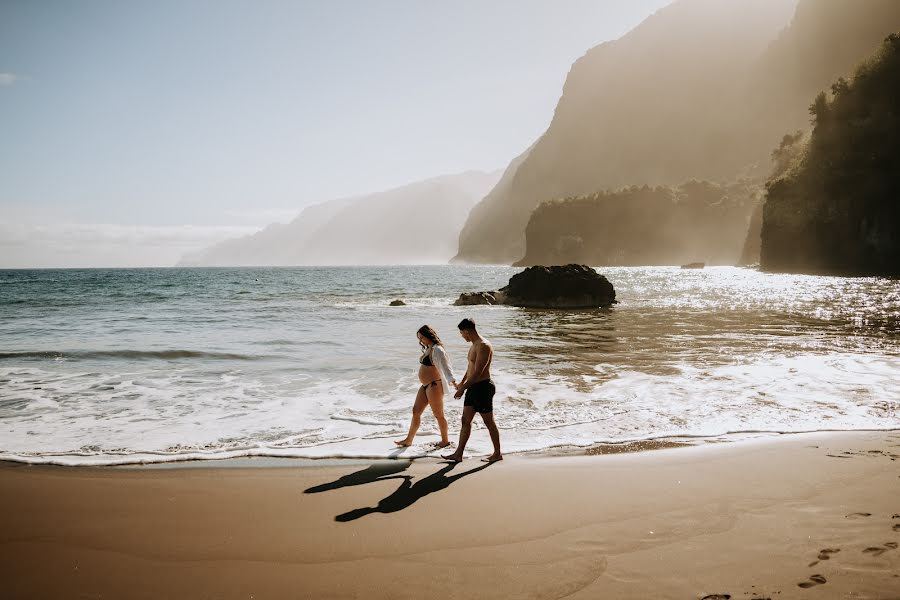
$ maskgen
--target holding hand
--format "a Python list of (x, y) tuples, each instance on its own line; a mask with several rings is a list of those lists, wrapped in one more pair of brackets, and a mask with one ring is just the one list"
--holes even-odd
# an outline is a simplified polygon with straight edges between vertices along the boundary
[(459, 399), (463, 396), (464, 390), (460, 388), (457, 385), (457, 390), (454, 395), (454, 399)]

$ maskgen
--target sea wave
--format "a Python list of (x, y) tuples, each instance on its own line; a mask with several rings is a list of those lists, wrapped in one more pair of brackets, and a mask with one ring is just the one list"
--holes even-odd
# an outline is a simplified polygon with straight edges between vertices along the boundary
[(20, 359), (79, 360), (95, 359), (164, 360), (193, 359), (226, 360), (260, 360), (271, 357), (260, 355), (252, 355), (236, 353), (203, 351), (183, 349), (170, 349), (166, 350), (52, 350), (9, 352), (0, 352), (0, 360)]

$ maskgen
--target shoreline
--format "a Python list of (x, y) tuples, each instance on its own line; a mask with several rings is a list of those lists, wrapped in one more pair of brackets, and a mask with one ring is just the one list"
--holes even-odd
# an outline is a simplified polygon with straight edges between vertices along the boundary
[[(385, 455), (334, 456), (308, 457), (286, 456), (262, 452), (258, 454), (199, 458), (189, 455), (184, 458), (174, 457), (156, 461), (131, 461), (124, 459), (120, 462), (89, 464), (69, 464), (65, 462), (66, 455), (58, 455), (60, 460), (49, 460), (45, 462), (33, 462), (26, 460), (0, 459), (0, 468), (22, 467), (49, 467), (79, 469), (138, 469), (223, 468), (299, 468), (364, 464), (376, 461), (425, 461), (429, 459), (443, 460), (439, 457), (447, 449), (440, 449), (404, 456), (395, 448)], [(883, 429), (821, 430), (793, 432), (755, 431), (736, 432), (710, 436), (665, 436), (615, 442), (604, 442), (583, 446), (561, 444), (538, 450), (504, 452), (504, 457), (518, 457), (532, 459), (642, 453), (663, 450), (683, 449), (713, 445), (727, 445), (805, 436), (875, 433), (900, 433), (900, 427)], [(466, 460), (477, 460), (489, 454), (489, 452), (467, 454)]]
[(505, 598), (700, 598), (712, 594), (730, 594), (731, 598), (792, 598), (815, 592), (820, 597), (893, 598), (900, 590), (900, 431), (802, 434), (662, 450), (588, 456), (512, 456), (492, 466), (471, 458), (457, 465), (432, 460), (343, 462), (311, 468), (63, 468), (52, 466), (0, 465), (0, 561), (10, 597), (223, 598), (419, 598), (427, 596)]

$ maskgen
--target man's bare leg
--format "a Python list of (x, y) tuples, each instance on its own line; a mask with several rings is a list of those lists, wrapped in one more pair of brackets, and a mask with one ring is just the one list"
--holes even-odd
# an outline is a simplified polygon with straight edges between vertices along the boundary
[(471, 432), (472, 419), (474, 419), (475, 411), (474, 407), (470, 406), (464, 406), (461, 425), (460, 435), (457, 449), (454, 453), (447, 455), (442, 455), (442, 458), (456, 462), (461, 462), (463, 459), (463, 453)]
[(493, 412), (488, 413), (481, 413), (483, 421), (490, 435), (494, 450), (493, 454), (485, 460), (488, 462), (495, 462), (503, 459), (500, 447), (499, 431), (493, 418)]

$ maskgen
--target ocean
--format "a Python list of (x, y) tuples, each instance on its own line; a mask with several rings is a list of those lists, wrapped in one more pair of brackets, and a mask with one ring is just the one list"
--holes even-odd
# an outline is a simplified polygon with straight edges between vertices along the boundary
[[(695, 270), (661, 267), (599, 269), (615, 286), (619, 303), (609, 310), (560, 311), (491, 306), (453, 307), (460, 292), (499, 289), (519, 268), (447, 265), (379, 267), (0, 270), (0, 460), (71, 465), (112, 465), (255, 456), (301, 457), (414, 457), (434, 454), (427, 444), (438, 440), (436, 423), (427, 409), (414, 447), (401, 451), (391, 441), (404, 437), (418, 384), (418, 327), (429, 323), (442, 338), (460, 378), (465, 367), (467, 346), (455, 326), (468, 315), (494, 345), (495, 413), (505, 453), (579, 449), (600, 444), (666, 439), (718, 441), (749, 435), (818, 431), (900, 429), (900, 280), (767, 274), (750, 269), (720, 267)], [(466, 454), (489, 454), (492, 445), (478, 418)], [(445, 398), (452, 439), (456, 438), (463, 401)], [(387, 306), (396, 297), (408, 306)]]

